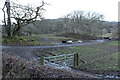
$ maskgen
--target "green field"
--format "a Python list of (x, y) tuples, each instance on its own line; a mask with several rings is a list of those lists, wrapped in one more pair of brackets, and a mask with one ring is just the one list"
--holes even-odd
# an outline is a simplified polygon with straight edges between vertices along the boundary
[(101, 44), (90, 45), (85, 47), (86, 46), (82, 46), (82, 48), (78, 47), (74, 49), (77, 49), (75, 50), (80, 52), (80, 56), (79, 57), (83, 60), (87, 62), (88, 63), (79, 63), (79, 66), (77, 67), (78, 69), (89, 70), (118, 70), (118, 56), (119, 52), (118, 50), (118, 46), (116, 46), (117, 42), (118, 41), (113, 41), (103, 44), (99, 43)]
[[(113, 43), (113, 41), (110, 42), (105, 43), (101, 43), (92, 45), (87, 46), (89, 45), (84, 46), (70, 47), (68, 47), (54, 48), (43, 50), (39, 50), (37, 51), (39, 52), (34, 54), (37, 55), (45, 54), (41, 56), (52, 56), (64, 54), (79, 53), (79, 66), (74, 67), (81, 70), (118, 70), (118, 56), (119, 52), (118, 54), (119, 50), (118, 52), (118, 46), (110, 45), (108, 45)], [(81, 59), (86, 62), (87, 63), (82, 63), (81, 60)], [(117, 43), (117, 41), (114, 41), (114, 43)]]

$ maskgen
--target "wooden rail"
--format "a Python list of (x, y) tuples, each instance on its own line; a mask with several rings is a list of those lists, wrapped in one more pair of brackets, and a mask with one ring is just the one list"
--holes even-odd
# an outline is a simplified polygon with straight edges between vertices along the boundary
[(55, 56), (47, 57), (42, 57), (40, 61), (41, 65), (44, 65), (45, 64), (45, 60), (50, 61), (48, 62), (58, 63), (63, 62), (67, 63), (67, 60), (73, 60), (73, 64), (74, 66), (78, 66), (78, 61), (79, 57), (78, 53), (74, 53), (72, 54), (67, 54)]

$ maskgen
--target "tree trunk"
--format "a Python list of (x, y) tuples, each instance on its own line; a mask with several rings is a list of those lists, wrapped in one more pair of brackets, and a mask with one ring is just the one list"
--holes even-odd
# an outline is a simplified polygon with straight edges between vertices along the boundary
[(17, 20), (17, 24), (16, 27), (18, 27), (14, 29), (12, 36), (13, 37), (17, 35), (20, 35), (21, 24), (20, 20)]
[(8, 18), (7, 23), (7, 32), (8, 38), (11, 38), (11, 24), (10, 11), (10, 2), (5, 2), (7, 10), (7, 14)]
[(101, 38), (102, 36), (102, 28), (101, 30)]

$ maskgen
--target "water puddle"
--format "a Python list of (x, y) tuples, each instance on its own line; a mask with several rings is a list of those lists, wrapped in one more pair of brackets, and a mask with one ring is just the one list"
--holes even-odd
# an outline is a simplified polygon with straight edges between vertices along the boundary
[(71, 68), (70, 67), (65, 64), (67, 63), (59, 64), (55, 64), (57, 63), (48, 62), (46, 59), (45, 62), (45, 66), (47, 66), (57, 69), (64, 69), (68, 70), (69, 69), (70, 71)]
[(119, 79), (120, 80), (120, 77), (113, 75), (97, 75), (99, 74), (95, 75), (99, 78), (98, 79), (111, 80), (111, 79), (114, 80)]

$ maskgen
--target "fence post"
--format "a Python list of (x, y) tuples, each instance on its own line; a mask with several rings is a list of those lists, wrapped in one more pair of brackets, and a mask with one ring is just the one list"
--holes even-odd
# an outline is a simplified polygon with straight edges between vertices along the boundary
[(65, 65), (67, 65), (67, 54), (65, 54)]
[(79, 56), (77, 52), (75, 55), (74, 53), (74, 66), (78, 66), (78, 62)]
[(42, 57), (40, 63), (42, 65), (44, 65), (44, 57)]

